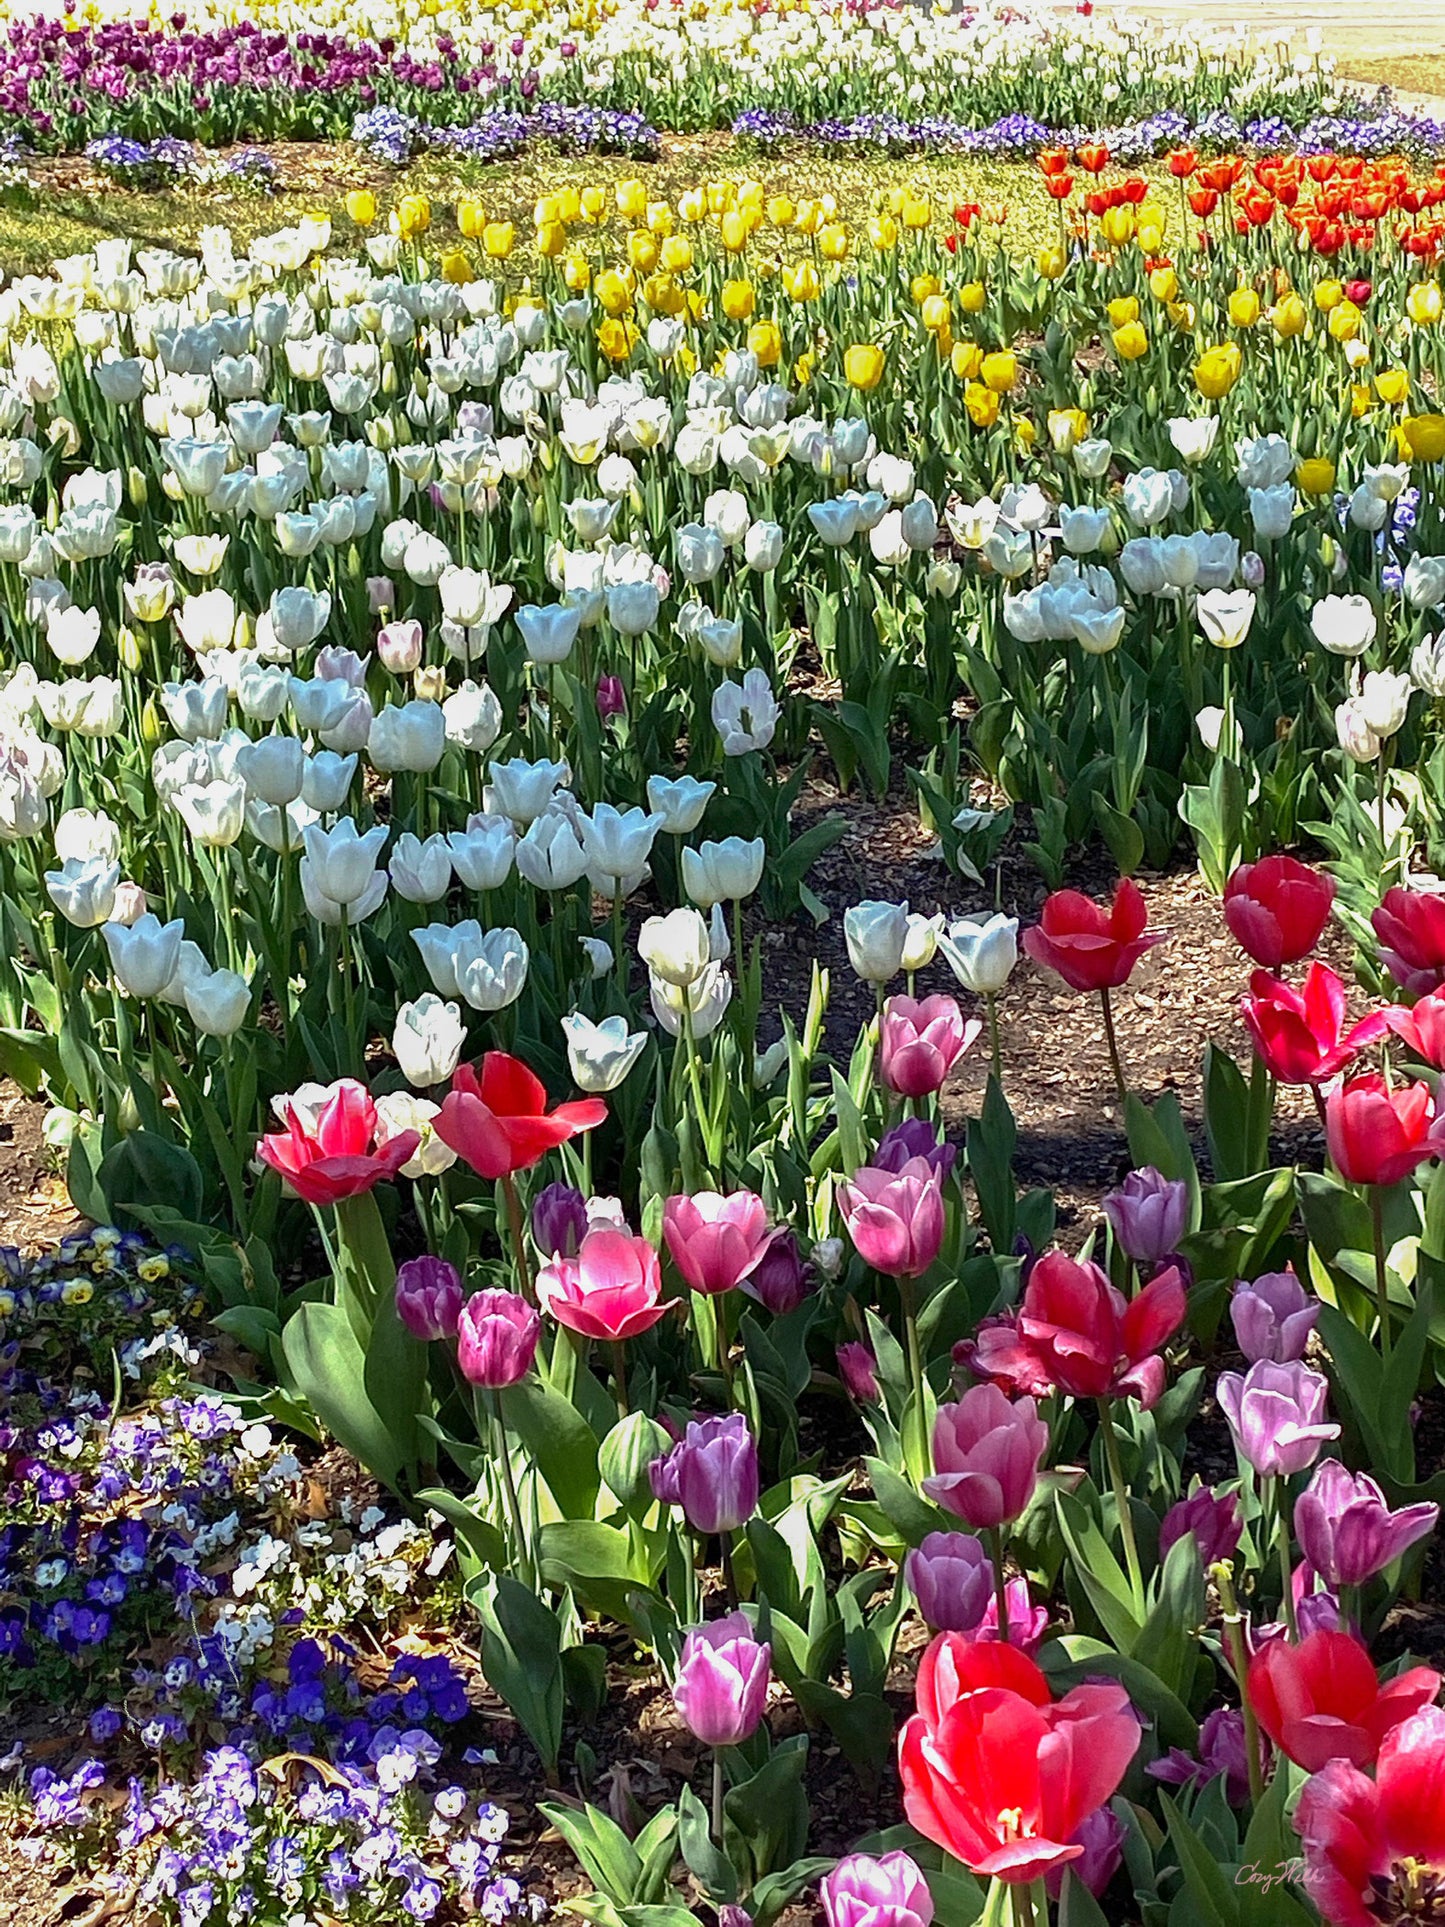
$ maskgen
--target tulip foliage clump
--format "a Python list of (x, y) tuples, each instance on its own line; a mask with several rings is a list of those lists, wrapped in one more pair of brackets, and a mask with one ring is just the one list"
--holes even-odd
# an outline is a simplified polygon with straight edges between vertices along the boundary
[[(443, 242), (420, 195), (238, 242), (210, 227), (195, 259), (114, 239), (0, 292), (0, 1064), (51, 1108), (76, 1207), (195, 1254), (253, 1412), (335, 1440), (406, 1510), (454, 1532), (471, 1641), (537, 1759), (545, 1812), (593, 1884), (576, 1909), (604, 1927), (771, 1924), (814, 1889), (831, 1927), (1409, 1922), (1445, 1907), (1442, 1679), (1404, 1650), (1445, 1487), (1414, 1419), (1445, 1383), (1445, 903), (1438, 888), (1445, 684), (1440, 175), (1330, 154), (1253, 162), (1177, 149), (1152, 185), (1095, 144), (1041, 154), (1059, 239), (1021, 262), (982, 213), (901, 194), (855, 234), (830, 206), (715, 182), (661, 204), (640, 180), (542, 202), (531, 273), (469, 203)], [(1017, 1184), (1013, 1039), (1023, 971), (1097, 1018), (1118, 1181), (1060, 1240), (1054, 1192)], [(1216, 897), (1248, 1051), (1208, 1044), (1197, 1131), (1171, 1094), (1145, 1101), (1138, 977), (1165, 986), (1191, 969), (1133, 873), (1183, 855)], [(822, 868), (860, 783), (926, 820), (957, 915), (872, 898), (830, 910)], [(691, 1745), (676, 1798), (592, 1804), (595, 1720), (622, 1651)], [(838, 1752), (892, 1821), (842, 1858), (817, 1852), (809, 1789), (822, 1750)], [(819, 955), (803, 995), (778, 992), (769, 925), (813, 919)], [(1005, 849), (1047, 887), (1027, 922), (1005, 909)], [(1120, 873), (1106, 901), (1066, 883), (1090, 841)]]

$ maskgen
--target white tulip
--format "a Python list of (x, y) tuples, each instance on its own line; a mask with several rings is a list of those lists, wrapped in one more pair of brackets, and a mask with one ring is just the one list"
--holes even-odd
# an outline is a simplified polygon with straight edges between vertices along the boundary
[(403, 1004), (398, 1010), (392, 1037), (392, 1049), (405, 1078), (414, 1087), (425, 1089), (449, 1081), (459, 1062), (466, 1034), (459, 1006), (428, 991), (416, 1000)]
[(909, 905), (869, 900), (847, 909), (844, 916), (844, 933), (850, 962), (857, 975), (865, 981), (878, 985), (885, 983), (900, 972), (908, 935)]
[(112, 921), (102, 925), (101, 933), (108, 950), (113, 971), (122, 988), (132, 997), (142, 1000), (158, 997), (174, 975), (185, 926), (179, 919), (163, 924), (154, 914), (147, 911), (131, 927)]
[(573, 1081), (582, 1092), (599, 1095), (608, 1093), (621, 1086), (645, 1049), (648, 1040), (646, 1031), (630, 1033), (625, 1016), (611, 1015), (595, 1023), (576, 1011), (561, 1019)]
[(982, 919), (970, 917), (955, 919), (939, 937), (939, 947), (960, 984), (975, 995), (994, 996), (1006, 986), (1017, 963), (1019, 923), (1017, 919), (996, 913)]

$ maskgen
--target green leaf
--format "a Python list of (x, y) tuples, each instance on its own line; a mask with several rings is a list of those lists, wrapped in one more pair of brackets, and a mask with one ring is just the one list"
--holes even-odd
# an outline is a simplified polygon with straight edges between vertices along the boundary
[(186, 1219), (200, 1219), (204, 1214), (205, 1186), (201, 1168), (188, 1150), (148, 1130), (136, 1130), (121, 1138), (101, 1161), (94, 1177), (106, 1204), (105, 1221), (134, 1227), (126, 1209), (131, 1205), (165, 1205)]
[(554, 1393), (535, 1374), (500, 1392), (501, 1411), (509, 1434), (515, 1435), (529, 1451), (563, 1518), (591, 1520), (600, 1484), (597, 1437), (571, 1402)]
[(1188, 1699), (1199, 1654), (1199, 1632), (1206, 1620), (1205, 1584), (1198, 1549), (1191, 1534), (1186, 1534), (1170, 1548), (1159, 1581), (1159, 1596), (1147, 1617), (1132, 1648), (1132, 1657), (1151, 1671), (1171, 1693), (1181, 1699)]
[(1240, 1916), (1236, 1890), (1230, 1886), (1218, 1862), (1210, 1853), (1168, 1794), (1161, 1792), (1160, 1797), (1173, 1845), (1178, 1856), (1186, 1888), (1207, 1927), (1240, 1927)]
[(1012, 1166), (1017, 1138), (1016, 1123), (999, 1081), (990, 1073), (980, 1116), (968, 1123), (966, 1145), (968, 1170), (974, 1181), (980, 1210), (994, 1253), (1007, 1256), (1013, 1249), (1016, 1227), (1016, 1194)]
[(755, 1927), (769, 1927), (786, 1906), (806, 1887), (823, 1876), (836, 1864), (834, 1858), (814, 1856), (795, 1861), (791, 1866), (766, 1876), (755, 1884), (749, 1897), (749, 1909)]
[(850, 1764), (869, 1784), (874, 1782), (892, 1754), (894, 1738), (894, 1721), (890, 1710), (882, 1695), (857, 1691), (845, 1694), (826, 1682), (805, 1678), (798, 1681), (793, 1694), (807, 1716), (824, 1720)]
[(1063, 1880), (1059, 1903), (1058, 1927), (1108, 1927), (1107, 1919), (1098, 1902), (1067, 1864), (1063, 1871)]
[(809, 1751), (805, 1735), (780, 1744), (761, 1770), (726, 1794), (724, 1804), (726, 1820), (746, 1845), (756, 1878), (797, 1860), (806, 1848), (810, 1812), (802, 1780)]
[(405, 1459), (386, 1422), (372, 1402), (366, 1389), (366, 1357), (349, 1319), (337, 1305), (310, 1302), (300, 1307), (283, 1328), (281, 1346), (291, 1387), (305, 1400), (325, 1427), (368, 1471), (389, 1487), (396, 1488)]
[(590, 1804), (579, 1808), (559, 1802), (541, 1801), (538, 1809), (563, 1837), (596, 1887), (621, 1907), (632, 1902), (642, 1874), (642, 1862), (631, 1841), (609, 1816)]
[(1140, 1602), (1135, 1599), (1133, 1589), (1092, 1515), (1076, 1495), (1060, 1491), (1055, 1495), (1061, 1530), (1073, 1559), (1075, 1575), (1114, 1646), (1122, 1653), (1131, 1653), (1140, 1632)]
[(738, 1893), (737, 1873), (726, 1855), (713, 1839), (708, 1813), (691, 1788), (684, 1785), (679, 1800), (678, 1842), (685, 1862), (715, 1905), (736, 1903)]
[(947, 1528), (950, 1523), (940, 1509), (918, 1494), (900, 1475), (877, 1458), (868, 1458), (865, 1463), (878, 1502), (886, 1516), (909, 1546), (918, 1546), (929, 1533)]
[(559, 1617), (532, 1589), (506, 1574), (483, 1577), (467, 1586), (467, 1596), (477, 1608), (481, 1622), (481, 1656), (486, 1680), (508, 1705), (534, 1745), (549, 1776), (555, 1773), (561, 1745), (564, 1699)]

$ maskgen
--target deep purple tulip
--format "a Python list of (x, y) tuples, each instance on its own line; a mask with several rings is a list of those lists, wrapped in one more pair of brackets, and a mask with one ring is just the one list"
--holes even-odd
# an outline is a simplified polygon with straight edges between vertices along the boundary
[(1319, 1314), (1319, 1301), (1309, 1293), (1293, 1271), (1265, 1274), (1251, 1282), (1239, 1282), (1231, 1298), (1231, 1318), (1239, 1347), (1249, 1361), (1267, 1360), (1284, 1365), (1301, 1359)]
[[(1105, 1891), (1122, 1861), (1126, 1830), (1108, 1806), (1101, 1806), (1083, 1820), (1071, 1836), (1068, 1844), (1082, 1846), (1083, 1854), (1067, 1863), (1075, 1879), (1097, 1899)], [(1051, 1898), (1057, 1899), (1062, 1891), (1065, 1867), (1060, 1863), (1044, 1876), (1046, 1888)]]
[(437, 1256), (425, 1255), (407, 1261), (398, 1268), (395, 1287), (397, 1313), (407, 1330), (417, 1339), (425, 1342), (455, 1337), (464, 1296), (462, 1279), (455, 1266)]
[(740, 1611), (691, 1630), (685, 1637), (673, 1691), (674, 1704), (682, 1720), (698, 1740), (712, 1748), (740, 1744), (755, 1732), (765, 1709), (770, 1679), (770, 1647), (754, 1640), (749, 1622)]
[(1124, 1253), (1137, 1265), (1154, 1265), (1175, 1249), (1187, 1231), (1189, 1208), (1188, 1186), (1181, 1180), (1168, 1180), (1153, 1166), (1131, 1172), (1120, 1187), (1103, 1197), (1103, 1210)]
[(924, 1158), (943, 1181), (951, 1174), (956, 1158), (956, 1147), (940, 1137), (934, 1125), (925, 1119), (906, 1119), (888, 1129), (880, 1139), (872, 1160), (874, 1168), (896, 1173), (912, 1158)]
[[(1249, 1797), (1249, 1774), (1243, 1714), (1234, 1708), (1220, 1708), (1206, 1716), (1199, 1729), (1199, 1753), (1196, 1757), (1176, 1747), (1145, 1769), (1151, 1777), (1167, 1784), (1202, 1788), (1223, 1772), (1226, 1797), (1231, 1806), (1242, 1806)], [(1260, 1736), (1261, 1764), (1267, 1764), (1270, 1743)]]
[(993, 1577), (990, 1559), (980, 1540), (970, 1533), (943, 1531), (928, 1534), (919, 1546), (909, 1551), (904, 1562), (904, 1578), (927, 1625), (935, 1631), (969, 1633), (978, 1628), (993, 1592)]
[(762, 1304), (773, 1316), (781, 1316), (795, 1309), (810, 1293), (813, 1282), (810, 1270), (803, 1260), (796, 1235), (790, 1227), (782, 1226), (772, 1234), (765, 1254), (749, 1274), (740, 1281), (740, 1290)]
[(461, 1309), (457, 1332), (459, 1370), (471, 1385), (486, 1389), (501, 1389), (519, 1382), (532, 1366), (540, 1333), (540, 1316), (519, 1294), (491, 1288), (474, 1294)]
[(1341, 1427), (1325, 1419), (1329, 1381), (1299, 1362), (1279, 1364), (1264, 1360), (1254, 1363), (1246, 1374), (1224, 1373), (1217, 1382), (1216, 1395), (1230, 1425), (1239, 1451), (1257, 1474), (1266, 1477), (1290, 1477), (1314, 1464), (1322, 1445), (1339, 1437)]
[(837, 1364), (839, 1376), (849, 1396), (861, 1404), (876, 1404), (880, 1402), (880, 1391), (876, 1376), (877, 1359), (868, 1345), (860, 1341), (849, 1341), (837, 1347)]
[(1391, 1512), (1379, 1485), (1366, 1474), (1352, 1474), (1334, 1458), (1320, 1464), (1294, 1508), (1295, 1533), (1305, 1560), (1330, 1587), (1360, 1586), (1390, 1565), (1410, 1547), (1434, 1530), (1439, 1518), (1439, 1505), (1423, 1502)]
[(851, 1854), (840, 1860), (820, 1884), (819, 1897), (828, 1927), (931, 1927), (934, 1911), (932, 1896), (922, 1871), (910, 1855), (900, 1849), (878, 1858), (863, 1854)]
[(626, 712), (626, 693), (621, 678), (614, 675), (605, 675), (599, 678), (596, 689), (596, 700), (599, 717), (605, 722)]
[(560, 1181), (548, 1185), (537, 1195), (532, 1208), (532, 1233), (538, 1249), (548, 1258), (575, 1258), (588, 1231), (588, 1218), (586, 1202), (581, 1190)]
[(1159, 1555), (1163, 1560), (1177, 1541), (1192, 1531), (1199, 1551), (1201, 1562), (1206, 1569), (1216, 1563), (1232, 1560), (1240, 1542), (1243, 1526), (1237, 1498), (1234, 1494), (1217, 1495), (1207, 1487), (1202, 1486), (1185, 1498), (1174, 1504), (1164, 1516), (1159, 1533)]
[(659, 1502), (679, 1505), (691, 1530), (708, 1536), (738, 1530), (756, 1511), (759, 1492), (758, 1447), (740, 1413), (691, 1421), (681, 1440), (666, 1456), (652, 1462), (648, 1470), (653, 1493)]

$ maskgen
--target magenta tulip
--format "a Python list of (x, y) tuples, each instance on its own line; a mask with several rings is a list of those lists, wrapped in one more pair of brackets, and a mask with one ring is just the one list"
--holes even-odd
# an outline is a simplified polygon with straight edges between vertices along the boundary
[(1040, 1464), (1049, 1444), (1049, 1429), (1032, 1398), (1011, 1399), (995, 1385), (983, 1384), (970, 1389), (958, 1403), (938, 1408), (932, 1440), (934, 1475), (923, 1480), (923, 1489), (930, 1498), (977, 1530), (996, 1528), (1019, 1519), (1035, 1491)]
[(859, 1853), (842, 1858), (820, 1884), (819, 1897), (828, 1927), (930, 1927), (935, 1912), (931, 1892), (920, 1868), (908, 1853), (898, 1850), (877, 1858)]
[(648, 1474), (655, 1499), (680, 1506), (692, 1531), (707, 1535), (731, 1532), (743, 1526), (756, 1510), (759, 1492), (758, 1448), (741, 1414), (690, 1421), (682, 1438), (665, 1457), (652, 1461)]
[(936, 994), (920, 1001), (902, 995), (890, 998), (883, 1012), (878, 1071), (886, 1088), (909, 1099), (938, 1093), (957, 1060), (964, 1054), (982, 1029), (978, 1019), (966, 1021), (955, 998)]
[(838, 1188), (838, 1202), (846, 1227), (859, 1254), (870, 1267), (893, 1278), (917, 1278), (931, 1266), (941, 1247), (945, 1228), (941, 1180), (924, 1157), (910, 1158), (896, 1174), (865, 1165)]
[(1334, 1458), (1322, 1461), (1294, 1507), (1294, 1525), (1300, 1548), (1308, 1564), (1332, 1588), (1363, 1585), (1436, 1528), (1440, 1507), (1428, 1501), (1390, 1511), (1380, 1486), (1366, 1474), (1352, 1474)]
[(532, 1366), (540, 1332), (539, 1314), (518, 1294), (492, 1288), (474, 1294), (462, 1308), (457, 1326), (458, 1364), (463, 1376), (474, 1386), (496, 1390), (518, 1383)]
[(693, 1290), (712, 1297), (735, 1288), (767, 1257), (772, 1237), (763, 1201), (751, 1192), (739, 1191), (729, 1195), (709, 1192), (669, 1197), (664, 1205), (663, 1229), (667, 1247), (681, 1275)]
[(673, 1688), (674, 1703), (681, 1718), (695, 1737), (706, 1745), (716, 1747), (740, 1744), (755, 1732), (765, 1709), (770, 1680), (770, 1647), (754, 1640), (749, 1622), (740, 1611), (695, 1628), (686, 1635)]

